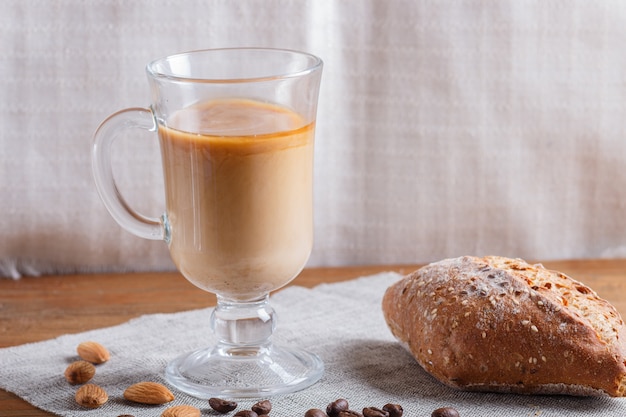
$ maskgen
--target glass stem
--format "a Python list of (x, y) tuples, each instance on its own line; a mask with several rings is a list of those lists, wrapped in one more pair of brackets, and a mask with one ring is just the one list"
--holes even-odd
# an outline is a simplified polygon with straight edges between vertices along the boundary
[(221, 346), (230, 349), (245, 348), (249, 352), (250, 348), (267, 346), (276, 324), (276, 315), (269, 303), (269, 293), (258, 299), (247, 301), (237, 301), (217, 296), (217, 304), (211, 316), (211, 327)]

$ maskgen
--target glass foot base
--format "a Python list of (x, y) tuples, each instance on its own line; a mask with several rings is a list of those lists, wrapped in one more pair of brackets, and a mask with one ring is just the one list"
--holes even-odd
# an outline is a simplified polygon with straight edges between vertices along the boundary
[(217, 346), (192, 352), (178, 357), (167, 366), (165, 373), (166, 380), (175, 388), (197, 398), (206, 399), (214, 397), (225, 398), (261, 398), (298, 391), (308, 387), (318, 381), (323, 375), (324, 365), (318, 356), (303, 350), (290, 349), (270, 344), (266, 346)]

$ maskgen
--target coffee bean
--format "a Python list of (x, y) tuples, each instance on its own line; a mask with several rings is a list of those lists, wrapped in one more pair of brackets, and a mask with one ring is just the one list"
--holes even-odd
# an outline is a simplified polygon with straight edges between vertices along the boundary
[(401, 405), (397, 404), (392, 404), (390, 403), (385, 405), (382, 409), (387, 412), (388, 412), (389, 416), (390, 417), (402, 417), (403, 413), (403, 409)]
[(258, 402), (251, 407), (252, 411), (256, 412), (259, 416), (262, 415), (268, 415), (270, 412), (272, 408), (271, 402), (268, 400), (265, 400)]
[(235, 416), (233, 417), (259, 417), (257, 413), (255, 411), (249, 410), (242, 410), (233, 415)]
[(363, 409), (362, 413), (364, 417), (389, 417), (389, 413), (387, 411), (374, 407), (367, 407)]
[(319, 409), (311, 409), (307, 410), (304, 416), (305, 417), (328, 417), (328, 416), (323, 410)]
[(338, 417), (365, 417), (360, 412), (353, 410), (347, 409), (349, 410), (344, 410), (339, 412)]
[(237, 403), (233, 401), (230, 401), (218, 398), (210, 398), (208, 401), (211, 408), (218, 412), (223, 414), (232, 411), (237, 407)]
[(439, 408), (433, 411), (431, 415), (431, 417), (460, 417), (460, 416), (457, 410), (451, 407), (442, 407), (444, 408)]
[(349, 406), (347, 400), (343, 399), (337, 399), (337, 400), (331, 403), (327, 406), (326, 413), (329, 417), (338, 417), (338, 416), (341, 411), (345, 411), (348, 410)]

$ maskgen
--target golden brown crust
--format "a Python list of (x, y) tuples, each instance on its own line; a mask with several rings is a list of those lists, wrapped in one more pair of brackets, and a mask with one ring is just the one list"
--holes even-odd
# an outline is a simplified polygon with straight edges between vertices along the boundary
[(423, 368), (443, 383), (453, 387), (469, 390), (540, 394), (599, 395), (624, 396), (626, 386), (625, 345), (620, 333), (624, 332), (624, 323), (616, 310), (587, 286), (558, 272), (548, 270), (539, 265), (531, 265), (521, 260), (498, 257), (479, 258), (466, 256), (430, 264), (414, 272), (388, 288), (384, 296), (382, 306), (386, 321), (392, 333), (412, 354)]

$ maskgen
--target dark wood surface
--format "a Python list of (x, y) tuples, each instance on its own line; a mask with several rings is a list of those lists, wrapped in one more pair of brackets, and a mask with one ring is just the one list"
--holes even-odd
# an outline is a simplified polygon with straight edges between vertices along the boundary
[[(119, 324), (141, 315), (153, 313), (171, 313), (215, 305), (215, 296), (192, 286), (177, 272), (166, 273), (97, 274), (27, 277), (18, 280), (0, 279), (0, 347), (6, 347), (50, 339), (64, 334), (73, 333)], [(542, 262), (546, 267), (559, 270), (588, 285), (615, 306), (622, 315), (626, 315), (626, 260), (573, 260)], [(394, 271), (405, 274), (417, 269), (420, 265), (383, 265), (375, 266), (306, 269), (290, 284), (311, 287), (323, 283), (332, 283), (386, 271)], [(25, 417), (51, 415), (34, 407), (11, 393), (0, 390), (0, 416)]]

